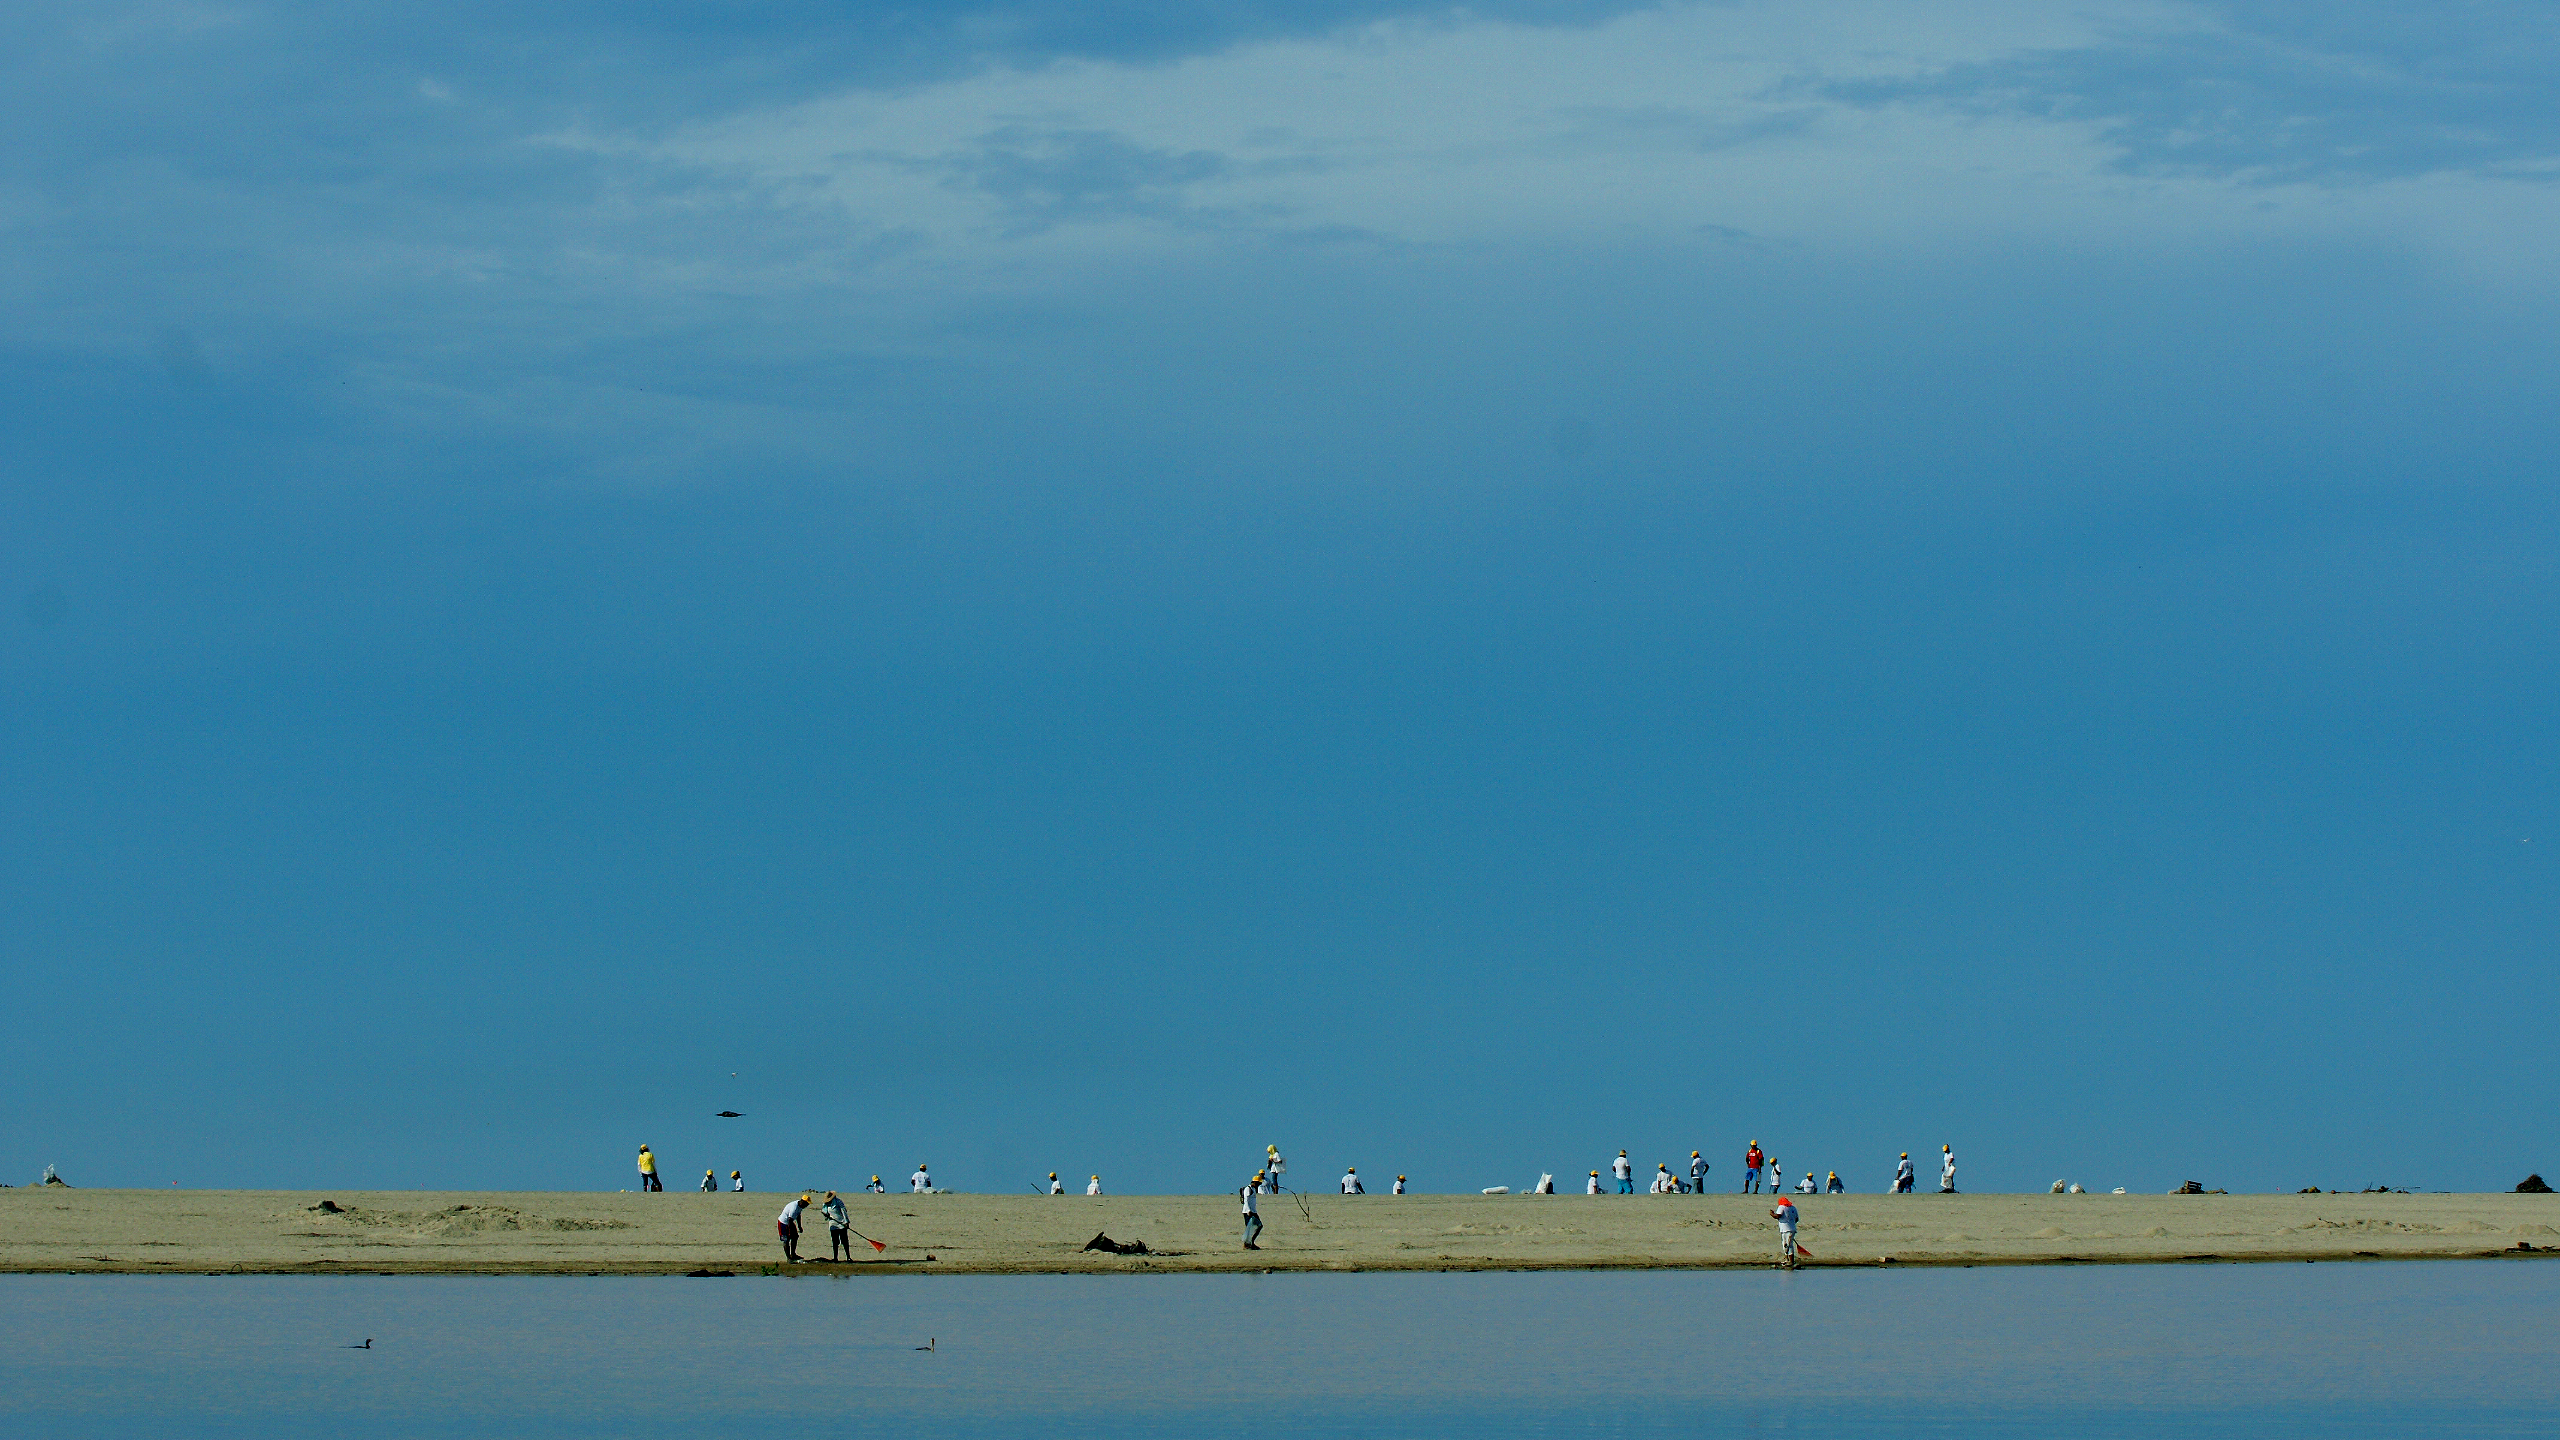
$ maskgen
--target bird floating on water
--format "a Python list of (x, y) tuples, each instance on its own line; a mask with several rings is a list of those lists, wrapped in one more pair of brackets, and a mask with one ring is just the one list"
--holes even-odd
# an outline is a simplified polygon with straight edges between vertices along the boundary
[(912, 1347), (919, 1352), (931, 1352), (935, 1350), (937, 1342), (934, 1337), (929, 1337), (929, 1341), (928, 1345), (920, 1347)]
[(716, 1113), (715, 1118), (743, 1118), (743, 1116), (738, 1112), (724, 1110)]
[(371, 1337), (367, 1337), (362, 1344), (353, 1344), (342, 1347), (351, 1349), (368, 1350), (371, 1348), (373, 1341)]

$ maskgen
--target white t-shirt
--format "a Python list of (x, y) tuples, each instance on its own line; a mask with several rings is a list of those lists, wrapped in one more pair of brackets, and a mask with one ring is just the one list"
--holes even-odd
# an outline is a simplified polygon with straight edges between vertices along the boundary
[(1797, 1227), (1799, 1215), (1796, 1209), (1790, 1202), (1777, 1207), (1776, 1217), (1782, 1230), (1791, 1234)]
[(789, 1226), (797, 1226), (799, 1216), (805, 1207), (805, 1201), (795, 1198), (784, 1206), (778, 1217), (778, 1223)]
[(931, 1187), (931, 1181), (928, 1172), (921, 1167), (910, 1176), (911, 1191), (918, 1193), (928, 1191)]
[(1251, 1215), (1256, 1214), (1258, 1186), (1249, 1182), (1240, 1188), (1239, 1192), (1243, 1214)]
[(1612, 1169), (1617, 1178), (1624, 1179), (1631, 1177), (1632, 1169), (1631, 1163), (1623, 1153), (1612, 1162)]
[(1586, 1186), (1586, 1194), (1597, 1195), (1602, 1193), (1602, 1187), (1599, 1176), (1595, 1173), (1589, 1176)]
[(1085, 1193), (1089, 1196), (1097, 1196), (1103, 1193), (1098, 1176), (1091, 1179)]

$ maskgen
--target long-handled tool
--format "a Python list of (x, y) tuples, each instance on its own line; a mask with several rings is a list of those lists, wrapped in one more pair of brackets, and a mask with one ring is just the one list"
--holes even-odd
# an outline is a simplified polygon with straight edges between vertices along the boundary
[(876, 1252), (885, 1252), (886, 1245), (863, 1235), (847, 1226), (847, 1232), (856, 1238), (861, 1239), (872, 1246)]

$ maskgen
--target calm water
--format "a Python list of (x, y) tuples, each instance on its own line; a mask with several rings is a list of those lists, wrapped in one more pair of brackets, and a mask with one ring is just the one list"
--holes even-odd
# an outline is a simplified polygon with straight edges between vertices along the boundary
[(24, 1436), (756, 1436), (884, 1431), (964, 1437), (1618, 1435), (2011, 1435), (2069, 1427), (2099, 1435), (2538, 1435), (2560, 1430), (2560, 1263), (2496, 1262), (1739, 1273), (1380, 1274), (1247, 1277), (482, 1278), (0, 1277), (0, 1428)]

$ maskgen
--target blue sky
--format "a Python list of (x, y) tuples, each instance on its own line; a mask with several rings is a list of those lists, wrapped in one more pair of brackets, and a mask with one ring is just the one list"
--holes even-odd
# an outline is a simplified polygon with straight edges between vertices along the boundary
[(2560, 32), (2546, 7), (2011, 6), (1378, 5), (446, 8), (101, 5), (8, 18), (0, 51), (0, 570), (0, 951), (12, 997), (0, 1179), (56, 1162), (78, 1184), (618, 1188), (635, 1146), (781, 1187), (933, 1165), (949, 1185), (1002, 1191), (1052, 1169), (1134, 1191), (1210, 1191), (1276, 1140), (1305, 1179), (1345, 1163), (1451, 1190), (1744, 1146), (1879, 1186), (1895, 1152), (1956, 1143), (1974, 1185), (2502, 1188), (2557, 1163), (2547, 1027), (2560, 843), (2560, 497), (2551, 475), (2560, 289)]

